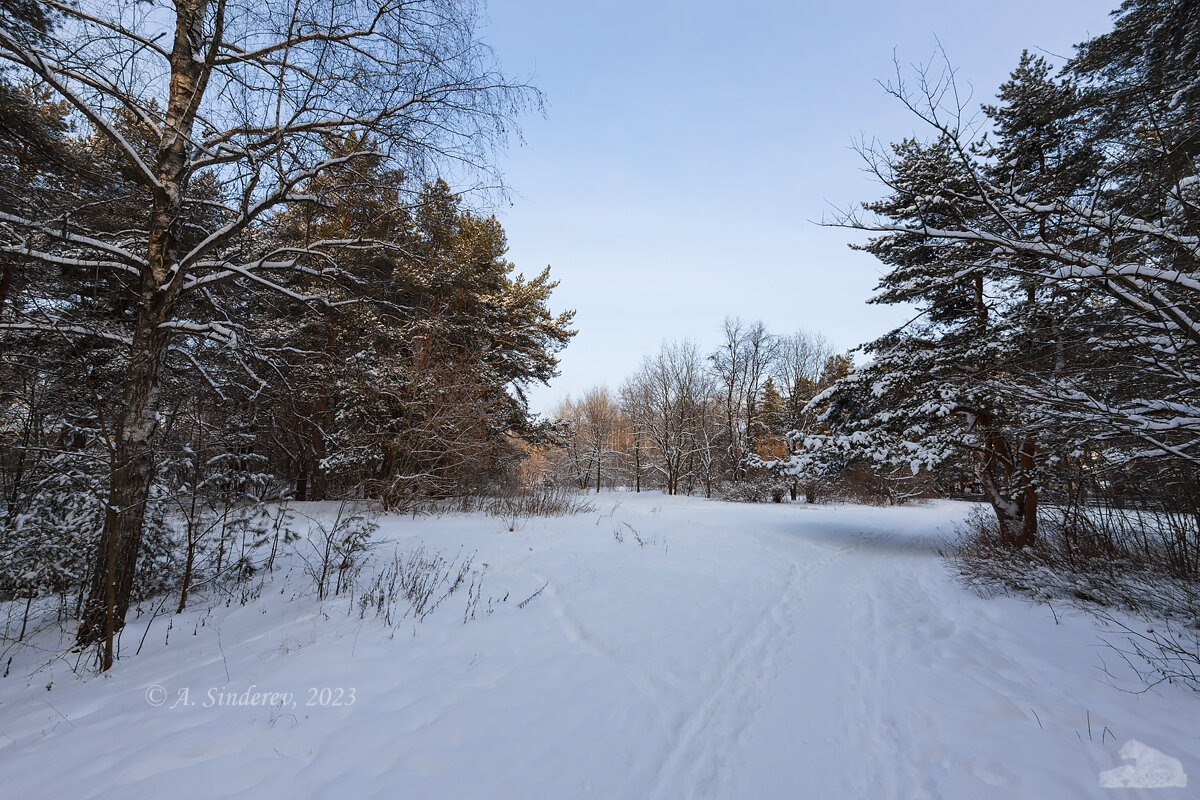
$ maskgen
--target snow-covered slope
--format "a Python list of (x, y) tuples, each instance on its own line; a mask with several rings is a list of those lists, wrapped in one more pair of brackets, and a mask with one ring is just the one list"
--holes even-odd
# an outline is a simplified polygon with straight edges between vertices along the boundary
[[(967, 509), (951, 503), (893, 509), (726, 504), (698, 499), (621, 493), (599, 495), (596, 512), (563, 519), (524, 521), (512, 532), (502, 520), (475, 515), (381, 520), (379, 560), (423, 546), (449, 555), (477, 551), (475, 565), (488, 564), (475, 619), (464, 623), (465, 589), (452, 596), (421, 622), (405, 621), (392, 630), (344, 596), (317, 603), (297, 568), (277, 570), (258, 599), (244, 606), (201, 597), (192, 611), (155, 618), (136, 657), (149, 615), (131, 623), (123, 638), (124, 658), (105, 676), (78, 676), (53, 653), (20, 650), (0, 688), (0, 797), (505, 798), (932, 798), (1183, 797), (1192, 789), (1101, 789), (1099, 773), (1121, 765), (1120, 746), (1134, 739), (1174, 757), (1200, 782), (1200, 728), (1193, 694), (1170, 685), (1140, 696), (1121, 690), (1099, 669), (1103, 659), (1117, 672), (1086, 615), (1007, 599), (982, 600), (957, 585), (933, 550)], [(216, 699), (251, 700), (254, 692), (291, 694), (295, 707), (216, 704)]]

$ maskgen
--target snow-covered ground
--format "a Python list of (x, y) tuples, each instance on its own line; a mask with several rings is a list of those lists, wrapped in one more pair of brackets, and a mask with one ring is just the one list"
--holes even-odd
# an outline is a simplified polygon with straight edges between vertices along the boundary
[[(420, 622), (406, 620), (393, 629), (340, 596), (319, 604), (305, 588), (307, 579), (295, 566), (275, 571), (259, 599), (244, 606), (199, 597), (192, 611), (155, 618), (136, 657), (149, 615), (130, 623), (123, 640), (124, 657), (108, 675), (76, 676), (69, 660), (28, 649), (18, 651), (0, 687), (0, 797), (495, 798), (965, 798), (1186, 797), (1193, 789), (1105, 789), (1099, 773), (1119, 766), (1121, 745), (1134, 739), (1178, 759), (1200, 786), (1200, 716), (1194, 694), (1170, 685), (1142, 695), (1099, 642), (1094, 624), (1084, 614), (1006, 599), (981, 599), (957, 585), (934, 550), (967, 508), (949, 503), (893, 509), (734, 504), (622, 492), (598, 496), (595, 511), (570, 518), (525, 520), (511, 533), (503, 520), (477, 515), (381, 519), (379, 560), (423, 546), (449, 556), (477, 551), (475, 565), (488, 564), (475, 619), (464, 624), (465, 588)], [(252, 700), (254, 692), (292, 695), (283, 706), (217, 704), (217, 699)], [(1119, 685), (1099, 668), (1107, 661)]]

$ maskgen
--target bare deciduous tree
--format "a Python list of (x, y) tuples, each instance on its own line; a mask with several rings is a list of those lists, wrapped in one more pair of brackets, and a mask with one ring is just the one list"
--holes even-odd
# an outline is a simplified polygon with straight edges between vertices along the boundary
[(626, 425), (616, 401), (606, 387), (591, 387), (577, 402), (567, 398), (558, 405), (555, 416), (567, 425), (564, 445), (559, 451), (560, 473), (565, 472), (579, 489), (585, 490), (594, 485), (595, 491), (600, 492), (606, 476), (612, 484), (622, 455)]
[(650, 445), (651, 465), (661, 478), (667, 494), (677, 494), (697, 478), (697, 448), (711, 445), (711, 437), (706, 435), (704, 429), (713, 425), (713, 406), (710, 401), (716, 388), (695, 343), (689, 342), (664, 344), (657, 355), (645, 359), (639, 369), (628, 379), (621, 392), (631, 422)]
[(754, 417), (760, 388), (775, 360), (779, 347), (779, 339), (768, 331), (761, 321), (746, 325), (738, 318), (726, 317), (723, 325), (721, 346), (707, 357), (720, 387), (723, 417), (725, 422), (726, 469), (735, 481), (741, 477), (743, 460), (748, 451), (747, 431)]
[(836, 353), (831, 343), (821, 334), (800, 330), (792, 334), (780, 337), (777, 356), (773, 371), (785, 399), (785, 421), (788, 428), (797, 428), (804, 417), (803, 409), (815, 393), (824, 364)]

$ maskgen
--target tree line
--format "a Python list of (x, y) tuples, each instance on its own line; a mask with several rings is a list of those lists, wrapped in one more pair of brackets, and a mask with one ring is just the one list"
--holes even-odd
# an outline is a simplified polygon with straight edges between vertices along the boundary
[[(98, 645), (106, 669), (130, 603), (191, 572), (195, 547), (207, 548), (211, 573), (240, 568), (227, 533), (236, 510), (268, 498), (373, 498), (396, 510), (431, 499), (476, 490), (515, 468), (523, 441), (536, 441), (547, 432), (528, 411), (524, 389), (557, 373), (557, 353), (570, 341), (572, 312), (551, 312), (549, 269), (525, 278), (506, 259), (505, 232), (494, 218), (472, 212), (466, 194), (500, 186), (493, 159), (521, 115), (540, 102), (536, 90), (501, 73), (490, 50), (477, 36), (477, 7), (457, 0), (290, 4), (181, 0), (174, 5), (0, 1), (0, 443), (0, 599), (59, 594), (78, 625), (79, 645)], [(185, 533), (166, 520), (189, 519)]]
[(789, 431), (816, 431), (821, 427), (808, 403), (850, 370), (852, 362), (819, 334), (800, 331), (787, 335), (772, 334), (761, 321), (750, 323), (732, 317), (724, 320), (719, 347), (706, 354), (692, 341), (664, 342), (658, 352), (646, 357), (615, 393), (604, 387), (594, 387), (576, 399), (566, 398), (555, 410), (556, 440), (533, 448), (526, 470), (527, 480), (559, 482), (585, 491), (620, 486), (635, 490), (658, 489), (668, 494), (757, 497), (771, 492), (816, 498), (818, 484), (780, 476), (763, 467), (764, 462), (785, 455)]

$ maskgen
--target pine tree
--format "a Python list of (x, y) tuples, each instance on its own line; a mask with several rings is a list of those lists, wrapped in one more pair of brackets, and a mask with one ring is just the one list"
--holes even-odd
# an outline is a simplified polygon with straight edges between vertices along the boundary
[(783, 445), (782, 437), (785, 432), (785, 406), (782, 396), (776, 386), (773, 376), (769, 376), (763, 385), (760, 398), (757, 404), (750, 437), (753, 449), (763, 458), (778, 456)]
[(997, 515), (1002, 539), (1017, 546), (1034, 541), (1039, 494), (1061, 464), (1080, 458), (1115, 476), (1149, 468), (1184, 485), (1200, 463), (1200, 410), (1190, 378), (1200, 366), (1197, 199), (1200, 186), (1194, 119), (1196, 47), (1186, 34), (1200, 24), (1190, 4), (1159, 0), (1129, 0), (1117, 13), (1114, 31), (1084, 44), (1062, 75), (1055, 78), (1044, 60), (1025, 54), (987, 113), (993, 130), (973, 140), (959, 108), (941, 105), (947, 85), (924, 81), (921, 97), (895, 90), (936, 132), (932, 142), (906, 141), (871, 162), (892, 195), (867, 207), (874, 220), (851, 214), (842, 223), (879, 234), (866, 248), (890, 267), (875, 302), (914, 302), (923, 312), (915, 322), (869, 345), (875, 360), (828, 392), (826, 421), (837, 434), (815, 444), (896, 465), (911, 457), (913, 470), (953, 461), (955, 453), (970, 453)]

